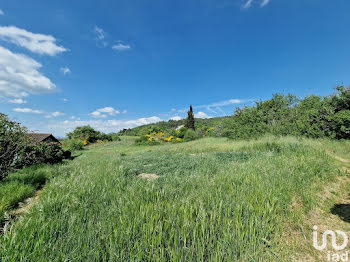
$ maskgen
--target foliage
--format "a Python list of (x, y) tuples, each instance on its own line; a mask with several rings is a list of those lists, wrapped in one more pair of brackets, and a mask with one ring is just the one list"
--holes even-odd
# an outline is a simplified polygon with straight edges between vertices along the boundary
[(111, 133), (113, 134), (110, 134), (112, 141), (121, 141), (121, 140), (120, 136), (116, 133)]
[(187, 129), (191, 129), (195, 130), (195, 119), (194, 117), (192, 105), (191, 104), (190, 109), (187, 113), (188, 115), (185, 121), (185, 126)]
[(64, 151), (59, 143), (41, 143), (34, 145), (28, 145), (19, 152), (15, 161), (14, 162), (13, 166), (18, 169), (29, 166), (34, 165), (45, 163), (50, 164), (54, 164), (62, 162), (66, 155)]
[(312, 95), (300, 100), (290, 94), (286, 96), (279, 94), (275, 94), (272, 99), (262, 102), (257, 102), (255, 107), (238, 108), (235, 112), (230, 121), (225, 123), (224, 135), (233, 139), (240, 139), (255, 138), (267, 134), (280, 135), (278, 136), (293, 135), (304, 136), (314, 138), (328, 137), (333, 138), (342, 138), (349, 139), (349, 124), (350, 88), (338, 87), (334, 95), (323, 97)]
[(181, 129), (177, 130), (175, 134), (176, 134), (176, 137), (183, 138), (184, 138), (185, 134), (187, 130), (187, 128), (183, 127)]
[(94, 130), (91, 126), (87, 125), (89, 126), (84, 126), (76, 127), (74, 131), (66, 134), (69, 139), (79, 139), (83, 141), (86, 141), (90, 143), (94, 143), (98, 141), (99, 140), (107, 141), (111, 141), (113, 140), (112, 135), (110, 135)]
[(54, 166), (50, 165), (36, 165), (19, 170), (14, 173), (12, 173), (3, 180), (0, 184), (0, 222), (1, 224), (5, 212), (16, 206), (20, 202), (29, 197), (33, 195), (33, 193), (50, 179), (59, 174), (58, 169), (61, 167), (57, 165)]
[(336, 138), (341, 139), (350, 139), (350, 110), (343, 110), (338, 112), (332, 117), (331, 121), (332, 129), (334, 132), (336, 136)]
[[(208, 119), (195, 119), (195, 127), (200, 136), (227, 137), (234, 139), (244, 139), (257, 138), (269, 134), (280, 136), (293, 135), (314, 138), (320, 138), (325, 137), (341, 139), (349, 139), (348, 130), (347, 113), (342, 111), (350, 110), (350, 89), (340, 86), (335, 89), (335, 93), (325, 97), (312, 95), (299, 99), (290, 94), (288, 95), (276, 94), (269, 100), (256, 102), (255, 106), (249, 107), (237, 108), (232, 116), (212, 118)], [(165, 122), (161, 122), (138, 127), (124, 131), (128, 134), (137, 136), (162, 131), (174, 136), (183, 138), (184, 134), (177, 135), (175, 129), (180, 126), (185, 124), (185, 119), (176, 121), (172, 120)]]
[(195, 140), (199, 138), (199, 135), (192, 129), (187, 129), (184, 135), (183, 140), (186, 142)]
[(26, 129), (19, 124), (8, 119), (7, 115), (0, 113), (0, 181), (4, 179), (8, 174), (18, 154), (29, 142), (25, 135)]
[(82, 141), (79, 139), (68, 139), (63, 142), (63, 145), (66, 150), (73, 151), (83, 150), (85, 145), (88, 145), (88, 141), (86, 140)]

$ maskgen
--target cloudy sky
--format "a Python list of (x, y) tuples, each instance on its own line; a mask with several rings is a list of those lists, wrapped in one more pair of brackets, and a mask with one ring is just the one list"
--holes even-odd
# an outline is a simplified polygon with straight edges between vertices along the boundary
[(232, 114), (236, 106), (252, 105), (255, 100), (270, 98), (273, 93), (292, 93), (302, 97), (313, 93), (321, 95), (329, 94), (337, 84), (349, 85), (350, 81), (350, 28), (350, 2), (346, 0), (333, 1), (311, 0), (183, 0), (176, 1), (158, 0), (75, 1), (45, 0), (20, 1), (16, 0), (1, 0), (0, 5), (0, 112), (5, 113), (34, 131), (52, 133), (60, 137), (77, 126), (88, 124), (104, 132), (112, 132), (125, 128), (165, 120), (183, 118), (189, 105), (193, 105), (197, 117), (205, 118)]

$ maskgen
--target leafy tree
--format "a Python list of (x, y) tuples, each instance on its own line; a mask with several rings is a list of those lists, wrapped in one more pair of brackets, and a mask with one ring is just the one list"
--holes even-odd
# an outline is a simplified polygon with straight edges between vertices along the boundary
[(336, 136), (336, 138), (341, 139), (350, 139), (350, 110), (342, 110), (334, 115), (332, 119), (332, 127)]
[(193, 109), (191, 105), (190, 108), (190, 109), (187, 114), (188, 114), (187, 119), (185, 121), (185, 126), (187, 129), (191, 129), (195, 130), (195, 120), (193, 112)]
[(12, 166), (20, 151), (24, 148), (30, 143), (27, 137), (26, 139), (25, 133), (27, 130), (18, 123), (9, 120), (5, 114), (0, 113), (0, 181), (4, 179), (8, 174)]
[(112, 141), (112, 136), (95, 130), (90, 126), (88, 125), (89, 126), (84, 126), (76, 127), (74, 131), (66, 134), (69, 139), (76, 139), (85, 140), (89, 142), (89, 143), (93, 143), (97, 141), (97, 140), (101, 140), (106, 141), (104, 140), (111, 141)]

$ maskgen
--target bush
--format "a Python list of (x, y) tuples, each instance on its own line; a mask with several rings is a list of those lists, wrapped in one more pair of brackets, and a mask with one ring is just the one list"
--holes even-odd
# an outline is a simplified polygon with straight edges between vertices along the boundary
[(74, 151), (83, 150), (84, 148), (84, 142), (78, 139), (69, 139), (64, 141), (64, 148), (70, 151)]
[(67, 133), (67, 137), (70, 139), (78, 139), (84, 141), (86, 141), (90, 143), (94, 143), (98, 141), (98, 140), (107, 141), (112, 141), (112, 136), (95, 130), (90, 126), (80, 126), (82, 127), (77, 127), (73, 132)]
[(120, 136), (119, 138), (118, 134), (114, 133), (112, 134), (111, 135), (112, 141), (121, 141)]
[(336, 135), (336, 138), (341, 139), (350, 139), (350, 110), (344, 110), (337, 113), (336, 113), (332, 119), (332, 127)]
[(29, 140), (25, 136), (26, 129), (18, 123), (9, 120), (7, 116), (1, 113), (0, 114), (0, 181), (4, 179), (8, 174), (12, 166), (14, 161), (17, 157), (19, 152), (29, 144)]
[(183, 140), (186, 141), (184, 142), (191, 141), (195, 140), (199, 138), (199, 135), (192, 129), (188, 129), (185, 133), (184, 138), (183, 136)]
[(67, 154), (62, 148), (60, 144), (56, 143), (42, 143), (35, 145), (27, 145), (24, 149), (20, 151), (15, 161), (13, 166), (18, 169), (21, 168), (37, 164), (45, 163), (49, 164), (53, 164), (60, 163), (64, 159)]
[(187, 128), (183, 127), (182, 128), (176, 131), (176, 137), (183, 139), (187, 130)]
[(139, 137), (139, 138), (135, 140), (135, 144), (140, 145), (157, 145), (161, 144), (161, 142), (150, 138), (151, 137), (146, 136), (143, 136)]

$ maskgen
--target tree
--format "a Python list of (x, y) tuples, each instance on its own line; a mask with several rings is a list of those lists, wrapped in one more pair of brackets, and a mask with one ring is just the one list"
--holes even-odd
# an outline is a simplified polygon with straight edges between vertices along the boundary
[(94, 143), (95, 142), (101, 138), (101, 134), (100, 132), (95, 130), (90, 126), (88, 125), (89, 126), (84, 126), (76, 127), (74, 131), (70, 133), (67, 133), (67, 137), (70, 139), (75, 139), (86, 140), (90, 143)]
[(5, 114), (0, 113), (0, 181), (4, 179), (8, 174), (14, 162), (18, 156), (19, 152), (25, 148), (29, 144), (29, 140), (25, 135), (26, 129), (16, 122), (10, 121)]
[(185, 126), (186, 128), (195, 130), (195, 119), (193, 113), (193, 109), (191, 105), (190, 108), (190, 109), (187, 114), (188, 114), (187, 119), (185, 121)]

